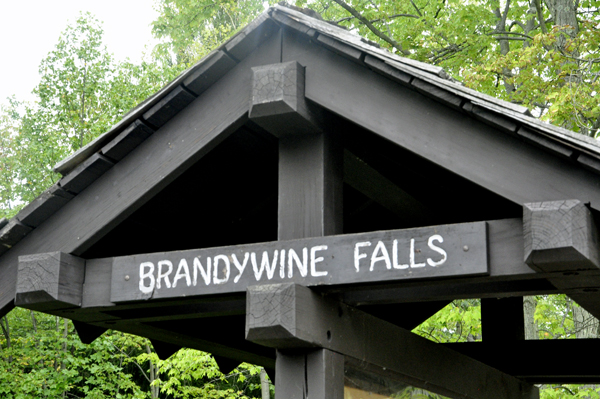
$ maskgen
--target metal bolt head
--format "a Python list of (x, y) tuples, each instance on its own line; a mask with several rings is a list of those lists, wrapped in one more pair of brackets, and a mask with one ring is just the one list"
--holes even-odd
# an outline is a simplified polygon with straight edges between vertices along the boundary
[(466, 244), (464, 247), (463, 245), (463, 249), (466, 253), (469, 249), (469, 248)]
[(130, 276), (129, 275), (125, 275), (124, 279), (126, 280), (124, 281), (129, 281), (130, 280)]

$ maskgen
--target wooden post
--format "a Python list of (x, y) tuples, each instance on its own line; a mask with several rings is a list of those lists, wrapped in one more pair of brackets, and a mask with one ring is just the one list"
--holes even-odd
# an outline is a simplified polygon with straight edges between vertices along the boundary
[(525, 339), (524, 329), (523, 299), (520, 295), (516, 297), (500, 298), (481, 298), (481, 314), (483, 341), (487, 343), (496, 343), (520, 341)]
[[(282, 240), (324, 236), (342, 233), (343, 150), (333, 130), (324, 125), (325, 119), (318, 108), (311, 107), (304, 98), (304, 68), (296, 62), (283, 63), (253, 68), (254, 74), (252, 100), (249, 117), (279, 139), (279, 193), (278, 216), (278, 239)], [(324, 349), (308, 351), (277, 352), (275, 382), (277, 399), (305, 398), (309, 396), (316, 399), (343, 399), (343, 356)]]
[[(399, 374), (410, 384), (447, 396), (474, 399), (488, 399), (509, 398), (534, 399), (539, 397), (536, 387), (470, 358), (340, 302), (323, 297), (306, 287), (293, 284), (279, 284), (249, 288), (247, 296), (246, 337), (253, 342), (277, 348), (285, 361), (285, 367), (280, 367), (280, 357), (278, 352), (276, 379), (283, 373), (297, 377), (303, 363), (297, 352), (284, 352), (285, 348), (320, 348), (366, 362)], [(295, 380), (283, 382), (287, 392), (293, 393), (289, 398), (302, 398), (296, 390), (308, 388)], [(332, 396), (309, 396), (321, 398)], [(299, 354), (307, 354), (308, 350)]]

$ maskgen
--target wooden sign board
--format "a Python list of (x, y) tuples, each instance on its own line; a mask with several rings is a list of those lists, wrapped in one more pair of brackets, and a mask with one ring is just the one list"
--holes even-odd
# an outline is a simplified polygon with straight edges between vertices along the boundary
[(307, 286), (352, 284), (374, 282), (389, 282), (410, 279), (483, 275), (488, 273), (487, 226), (485, 222), (466, 223), (402, 230), (384, 231), (214, 248), (161, 253), (143, 254), (113, 258), (111, 289), (111, 302), (119, 302), (245, 292), (247, 286), (292, 282)]

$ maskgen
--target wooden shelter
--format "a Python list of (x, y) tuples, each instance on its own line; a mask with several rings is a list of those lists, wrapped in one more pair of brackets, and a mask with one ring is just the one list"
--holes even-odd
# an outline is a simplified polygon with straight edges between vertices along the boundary
[[(522, 295), (566, 293), (595, 316), (600, 316), (600, 280), (597, 220), (600, 203), (600, 148), (595, 141), (534, 119), (526, 109), (470, 90), (449, 78), (441, 68), (392, 55), (366, 40), (333, 25), (290, 8), (276, 5), (215, 51), (128, 114), (109, 131), (55, 167), (64, 177), (4, 225), (0, 232), (0, 315), (17, 305), (72, 319), (83, 342), (90, 342), (109, 328), (149, 337), (160, 356), (168, 356), (182, 346), (211, 352), (225, 372), (243, 360), (265, 366), (275, 378), (277, 398), (342, 398), (348, 381), (360, 381), (378, 393), (404, 382), (455, 398), (537, 398), (535, 383), (564, 382), (600, 383), (600, 366), (575, 359), (600, 348), (597, 340), (524, 340)], [(483, 342), (436, 344), (409, 332), (455, 298), (482, 298)]]

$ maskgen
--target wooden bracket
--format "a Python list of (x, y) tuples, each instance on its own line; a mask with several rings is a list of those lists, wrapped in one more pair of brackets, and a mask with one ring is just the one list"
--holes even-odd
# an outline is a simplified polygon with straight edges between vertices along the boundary
[(296, 347), (319, 347), (388, 369), (404, 376), (412, 384), (447, 396), (476, 399), (517, 398), (538, 399), (537, 388), (454, 351), (337, 301), (325, 298), (303, 286), (290, 284), (249, 287), (247, 295), (246, 338), (256, 343), (281, 349)]
[(600, 265), (598, 238), (598, 233), (591, 212), (584, 204), (577, 200), (530, 203), (524, 204), (523, 220), (525, 257), (525, 261), (532, 269), (542, 272), (563, 272), (583, 270), (598, 269)]
[(21, 256), (19, 258), (18, 271), (16, 289), (15, 305), (26, 308), (39, 311), (48, 311), (81, 307), (82, 300), (83, 286), (85, 268), (85, 260), (62, 252), (54, 252), (41, 254)]
[(249, 113), (249, 117), (266, 130), (278, 137), (300, 134), (317, 133), (321, 131), (320, 127), (324, 119), (319, 114), (317, 107), (311, 107), (306, 101), (304, 96), (305, 78), (304, 68), (295, 61), (262, 66), (252, 68), (253, 72), (252, 98)]

